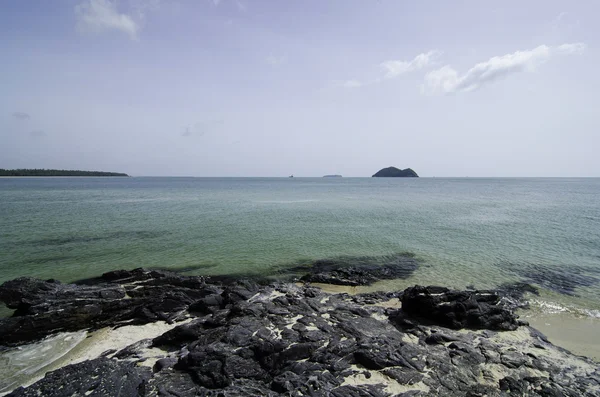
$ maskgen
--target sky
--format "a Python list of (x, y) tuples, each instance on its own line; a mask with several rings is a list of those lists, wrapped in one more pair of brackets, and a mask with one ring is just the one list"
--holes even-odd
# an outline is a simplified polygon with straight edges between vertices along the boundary
[(385, 166), (410, 167), (422, 176), (518, 177), (523, 176), (600, 176), (600, 97), (598, 1), (489, 1), (309, 0), (303, 1), (225, 0), (5, 0), (0, 5), (0, 168), (48, 168), (116, 171), (138, 176), (319, 176), (327, 174), (368, 177)]

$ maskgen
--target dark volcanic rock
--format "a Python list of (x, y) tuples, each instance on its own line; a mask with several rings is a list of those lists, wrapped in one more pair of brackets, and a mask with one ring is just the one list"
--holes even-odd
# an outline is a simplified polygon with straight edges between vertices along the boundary
[(418, 262), (410, 254), (399, 254), (379, 257), (342, 257), (318, 260), (309, 265), (295, 267), (292, 271), (308, 271), (309, 273), (301, 277), (301, 281), (353, 286), (364, 285), (369, 285), (379, 280), (388, 279), (402, 279), (407, 278), (418, 268)]
[(16, 389), (10, 395), (16, 397), (61, 396), (91, 396), (95, 397), (114, 396), (140, 396), (145, 395), (146, 382), (151, 378), (151, 372), (149, 368), (136, 366), (135, 362), (118, 361), (106, 358), (99, 358), (78, 364), (70, 365), (49, 373), (33, 387)]
[(504, 330), (514, 330), (520, 325), (515, 315), (501, 304), (501, 297), (493, 291), (455, 291), (440, 287), (429, 287), (415, 286), (405, 290), (402, 299), (402, 307), (404, 312), (430, 321), (436, 324), (454, 329), (468, 328), (475, 329)]
[(397, 167), (389, 166), (391, 167), (384, 168), (375, 173), (372, 177), (418, 177), (417, 173), (410, 168), (402, 169), (395, 168)]
[(0, 339), (4, 345), (14, 345), (37, 340), (54, 333), (64, 331), (75, 331), (85, 329), (96, 329), (108, 326), (143, 324), (160, 320), (171, 321), (182, 318), (189, 305), (204, 297), (221, 291), (214, 286), (207, 286), (202, 277), (186, 277), (168, 273), (137, 269), (132, 271), (118, 271), (105, 274), (96, 284), (89, 285), (64, 284), (53, 280), (45, 281), (28, 278), (20, 278), (6, 282), (0, 286), (0, 298), (9, 308), (16, 309), (12, 317), (0, 320)]
[[(147, 322), (151, 316), (192, 316), (190, 320), (153, 339), (144, 339), (119, 351), (108, 351), (99, 358), (68, 366), (49, 373), (41, 380), (26, 388), (15, 389), (11, 396), (45, 396), (56, 397), (97, 395), (148, 396), (361, 396), (369, 397), (413, 396), (600, 395), (600, 371), (596, 364), (554, 347), (539, 333), (524, 326), (512, 333), (485, 330), (455, 331), (460, 327), (502, 329), (514, 329), (517, 325), (515, 315), (500, 306), (498, 295), (493, 293), (451, 291), (440, 287), (412, 287), (401, 293), (373, 293), (354, 296), (326, 294), (314, 287), (279, 283), (264, 287), (251, 282), (222, 285), (206, 284), (204, 279), (142, 270), (129, 273), (113, 272), (95, 285), (78, 286), (49, 283), (28, 279), (9, 283), (1, 288), (4, 299), (14, 307), (22, 307), (21, 318), (28, 318), (34, 329), (38, 316), (45, 325), (49, 319), (42, 314), (52, 313), (57, 327), (62, 315), (75, 327), (120, 321), (131, 315), (134, 321)], [(87, 305), (99, 309), (78, 323), (72, 320), (78, 299), (76, 294), (67, 300), (65, 293), (81, 290)], [(388, 307), (390, 299), (400, 297), (408, 313)], [(137, 309), (108, 311), (116, 302), (128, 302)], [(104, 298), (98, 297), (102, 290), (111, 292)], [(41, 327), (38, 331), (42, 335), (50, 329)], [(125, 290), (129, 298), (120, 298)]]

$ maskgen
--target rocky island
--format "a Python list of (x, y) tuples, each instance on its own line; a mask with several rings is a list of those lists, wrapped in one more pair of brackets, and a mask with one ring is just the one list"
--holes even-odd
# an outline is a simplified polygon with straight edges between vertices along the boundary
[(417, 173), (410, 168), (402, 169), (395, 168), (397, 167), (389, 166), (391, 167), (383, 168), (376, 173), (371, 177), (418, 177)]
[(394, 257), (379, 265), (368, 264), (340, 267), (336, 261), (317, 261), (306, 268), (312, 269), (299, 280), (280, 281), (226, 277), (184, 276), (164, 271), (139, 269), (108, 272), (96, 279), (70, 284), (24, 277), (0, 285), (0, 300), (15, 311), (12, 317), (0, 319), (0, 339), (6, 352), (32, 342), (45, 343), (51, 338), (93, 337), (95, 329), (112, 335), (134, 327), (137, 339), (127, 345), (113, 345), (78, 360), (43, 368), (36, 378), (18, 382), (10, 378), (2, 380), (5, 392), (12, 396), (313, 396), (345, 397), (431, 396), (600, 396), (600, 370), (597, 363), (552, 345), (542, 334), (519, 320), (514, 312), (531, 286), (517, 283), (494, 291), (457, 291), (439, 287), (415, 286), (402, 291), (350, 295), (325, 293), (312, 282), (362, 286), (383, 279), (408, 277), (419, 264), (412, 257)]

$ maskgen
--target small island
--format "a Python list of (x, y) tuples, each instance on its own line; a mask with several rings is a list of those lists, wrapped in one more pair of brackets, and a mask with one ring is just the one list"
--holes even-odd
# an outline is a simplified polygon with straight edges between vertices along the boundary
[(404, 170), (391, 166), (390, 167), (384, 168), (380, 170), (375, 174), (371, 177), (418, 177), (418, 175), (415, 171), (410, 168), (402, 169)]
[(128, 177), (129, 175), (122, 173), (113, 172), (95, 171), (69, 170), (45, 169), (0, 169), (0, 176), (24, 177), (33, 176), (73, 176), (96, 177)]
[(327, 178), (338, 177), (342, 177), (342, 175), (337, 174), (334, 174), (330, 175), (325, 175), (322, 177)]

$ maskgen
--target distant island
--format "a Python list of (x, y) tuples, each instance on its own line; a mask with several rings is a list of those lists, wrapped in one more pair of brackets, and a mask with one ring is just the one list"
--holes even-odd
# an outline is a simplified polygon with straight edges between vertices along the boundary
[(410, 168), (403, 169), (399, 169), (395, 167), (389, 166), (391, 167), (384, 168), (380, 170), (375, 174), (371, 177), (418, 177), (416, 172)]
[(114, 177), (128, 177), (129, 175), (122, 173), (98, 171), (67, 170), (47, 169), (0, 169), (0, 176), (12, 176), (16, 177), (31, 176), (74, 176), (97, 177), (105, 177), (109, 176)]
[(334, 177), (342, 177), (342, 175), (334, 174), (332, 175), (324, 175), (323, 177), (327, 178)]

